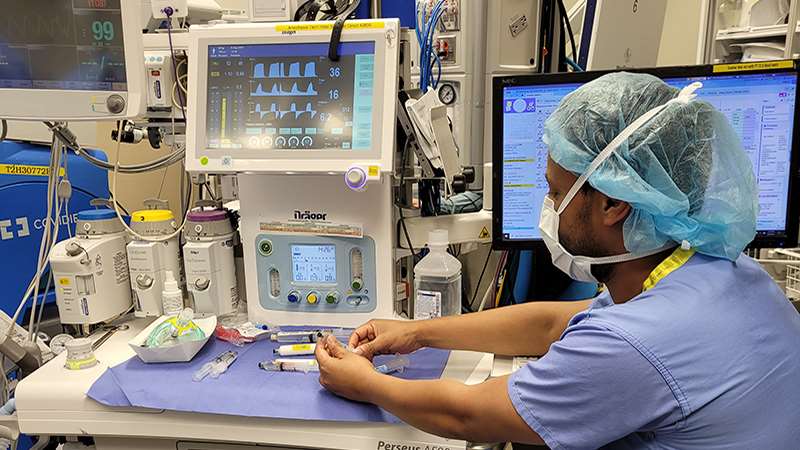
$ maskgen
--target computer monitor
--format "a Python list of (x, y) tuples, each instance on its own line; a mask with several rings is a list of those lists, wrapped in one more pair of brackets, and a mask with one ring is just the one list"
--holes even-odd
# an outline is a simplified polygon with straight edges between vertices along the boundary
[(393, 167), (399, 51), (399, 21), (391, 20), (347, 22), (338, 47), (339, 61), (333, 61), (329, 56), (332, 22), (321, 23), (222, 25), (192, 28), (190, 32), (190, 50), (197, 58), (190, 58), (189, 124), (187, 154), (187, 168), (191, 171), (218, 173), (245, 172), (325, 172), (344, 173), (354, 164), (371, 167), (370, 171), (387, 174)]
[(134, 117), (142, 113), (145, 104), (141, 17), (141, 3), (137, 0), (0, 0), (0, 118), (26, 120), (104, 120)]
[[(757, 235), (752, 247), (793, 247), (797, 245), (800, 222), (800, 152), (794, 150), (798, 139), (798, 101), (798, 61), (784, 61), (751, 65), (699, 66), (640, 70), (660, 77), (670, 85), (680, 88), (699, 80), (705, 86), (697, 92), (700, 98), (709, 102), (728, 118), (742, 141), (743, 146), (752, 161), (759, 187), (760, 207), (757, 224)], [(493, 147), (493, 242), (496, 248), (534, 248), (541, 240), (538, 224), (541, 205), (548, 189), (544, 174), (547, 160), (547, 148), (542, 139), (545, 121), (565, 96), (583, 84), (609, 72), (586, 72), (582, 73), (506, 77), (494, 80), (493, 125), (495, 129)]]

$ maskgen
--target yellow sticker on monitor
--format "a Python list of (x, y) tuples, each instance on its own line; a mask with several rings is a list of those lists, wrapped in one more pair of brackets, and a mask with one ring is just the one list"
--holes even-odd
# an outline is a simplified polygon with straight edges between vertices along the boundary
[[(315, 23), (312, 22), (308, 23), (286, 24), (276, 26), (276, 31), (283, 33), (292, 33), (314, 31), (325, 31), (333, 29), (333, 22), (323, 23)], [(351, 21), (344, 24), (344, 29), (381, 29), (385, 28), (384, 22), (380, 21)]]
[(380, 172), (380, 167), (378, 166), (369, 166), (368, 169), (368, 176), (371, 177), (375, 177), (379, 176)]
[(792, 68), (794, 67), (794, 61), (790, 60), (782, 60), (780, 61), (767, 61), (761, 62), (739, 63), (717, 65), (713, 66), (713, 72), (717, 73), (742, 72), (747, 71), (770, 70)]

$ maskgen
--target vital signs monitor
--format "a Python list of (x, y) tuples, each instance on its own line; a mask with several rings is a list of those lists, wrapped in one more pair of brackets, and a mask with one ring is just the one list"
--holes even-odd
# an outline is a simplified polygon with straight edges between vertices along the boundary
[[(785, 247), (797, 245), (798, 229), (800, 222), (800, 184), (798, 178), (800, 152), (794, 151), (798, 141), (797, 118), (798, 70), (796, 61), (781, 61), (759, 66), (701, 66), (641, 70), (659, 77), (672, 86), (681, 88), (695, 81), (701, 81), (704, 87), (697, 92), (700, 98), (710, 103), (724, 114), (732, 124), (753, 164), (760, 191), (760, 211), (757, 222), (757, 235), (753, 247)], [(542, 140), (545, 121), (565, 96), (583, 84), (609, 72), (586, 72), (567, 74), (495, 78), (494, 89), (494, 125), (493, 162), (494, 178), (493, 243), (498, 248), (530, 248), (542, 239), (538, 227), (541, 204), (548, 190), (545, 176), (547, 149)]]
[(141, 1), (135, 0), (0, 0), (0, 117), (7, 119), (52, 120), (96, 120), (135, 117), (144, 110), (144, 78), (141, 19)]
[(187, 167), (193, 171), (216, 172), (274, 172), (289, 171), (312, 172), (346, 172), (353, 161), (376, 166), (380, 173), (391, 171), (391, 161), (395, 127), (394, 104), (388, 105), (385, 98), (394, 99), (397, 83), (398, 31), (391, 21), (348, 22), (338, 48), (339, 61), (329, 59), (329, 42), (333, 23), (255, 24), (191, 27), (190, 36), (192, 50), (197, 57), (190, 59), (191, 84), (189, 96), (190, 123)]

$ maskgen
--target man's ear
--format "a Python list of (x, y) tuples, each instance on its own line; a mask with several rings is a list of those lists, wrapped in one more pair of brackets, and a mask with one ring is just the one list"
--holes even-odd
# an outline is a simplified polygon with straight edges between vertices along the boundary
[(603, 204), (603, 224), (607, 226), (614, 226), (620, 223), (626, 219), (630, 213), (632, 207), (626, 202), (610, 198), (604, 195)]

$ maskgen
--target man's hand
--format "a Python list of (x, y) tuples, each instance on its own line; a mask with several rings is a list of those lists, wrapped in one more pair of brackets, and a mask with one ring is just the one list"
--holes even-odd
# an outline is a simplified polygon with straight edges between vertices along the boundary
[(360, 355), (370, 360), (376, 355), (393, 354), (409, 354), (422, 347), (418, 337), (418, 322), (406, 321), (373, 320), (355, 330), (350, 339), (349, 345), (357, 355)]
[(315, 355), (319, 365), (320, 375), (320, 384), (327, 389), (337, 395), (359, 402), (370, 402), (371, 387), (375, 378), (381, 376), (375, 370), (373, 364), (366, 358), (347, 351), (333, 336), (327, 336), (317, 344)]

